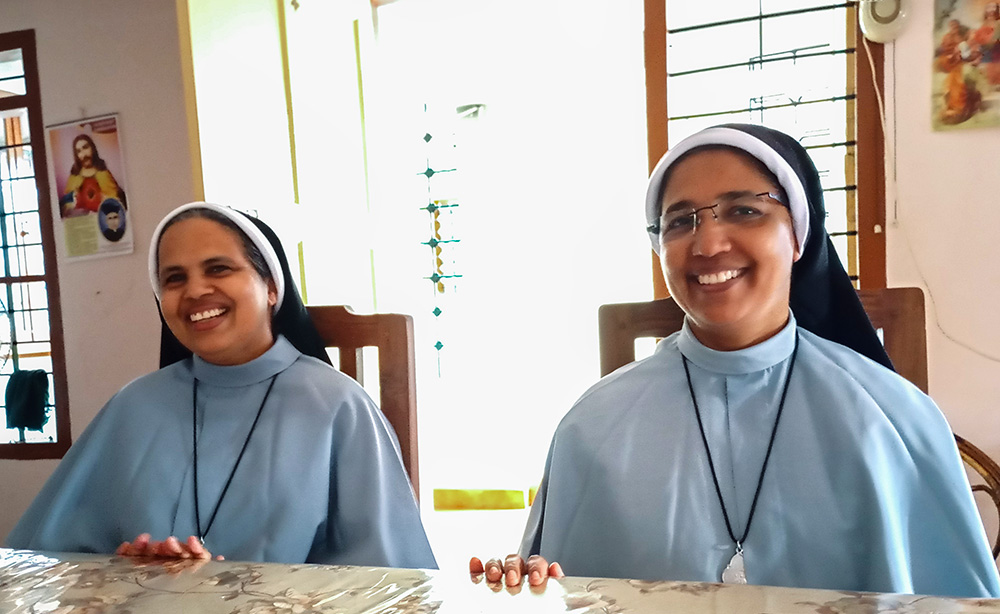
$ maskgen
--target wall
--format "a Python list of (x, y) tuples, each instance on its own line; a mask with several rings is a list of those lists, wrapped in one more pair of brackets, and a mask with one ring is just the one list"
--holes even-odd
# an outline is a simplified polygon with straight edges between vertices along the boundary
[(911, 15), (904, 31), (893, 45), (886, 45), (886, 67), (888, 132), (895, 147), (895, 162), (890, 158), (886, 175), (891, 178), (894, 166), (897, 179), (895, 208), (891, 199), (893, 185), (889, 185), (887, 253), (889, 286), (922, 286), (927, 294), (930, 392), (949, 419), (954, 430), (985, 450), (993, 459), (1000, 459), (1000, 328), (996, 316), (1000, 294), (1000, 268), (996, 264), (997, 231), (1000, 227), (1000, 176), (995, 171), (1000, 154), (1000, 128), (936, 132), (931, 129), (931, 63), (934, 51), (932, 2), (910, 2)]
[[(174, 206), (195, 199), (201, 191), (192, 179), (193, 159), (189, 145), (175, 0), (44, 0), (1, 0), (0, 5), (0, 31), (35, 29), (44, 121), (46, 125), (113, 112), (119, 113), (122, 146), (126, 157), (127, 186), (136, 246), (134, 254), (83, 262), (59, 262), (73, 437), (77, 438), (108, 398), (128, 381), (156, 368), (159, 324), (146, 270), (146, 247), (156, 222)], [(56, 461), (0, 461), (0, 541), (5, 537), (56, 465)]]

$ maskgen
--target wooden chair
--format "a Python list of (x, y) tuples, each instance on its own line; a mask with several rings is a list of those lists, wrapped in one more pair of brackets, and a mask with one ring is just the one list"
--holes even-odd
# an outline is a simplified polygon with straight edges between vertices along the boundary
[[(925, 322), (923, 294), (919, 288), (890, 288), (875, 290), (859, 290), (859, 297), (874, 327), (882, 333), (883, 343), (898, 372), (926, 393), (928, 389)], [(599, 310), (599, 325), (601, 372), (603, 376), (635, 360), (635, 339), (648, 337), (661, 338), (680, 330), (685, 314), (670, 297), (649, 302), (602, 305)]]
[[(918, 288), (890, 288), (858, 291), (859, 297), (873, 325), (881, 334), (884, 345), (898, 373), (909, 380), (924, 392), (928, 392), (925, 316), (923, 292)], [(601, 370), (602, 377), (635, 360), (635, 339), (648, 337), (661, 338), (680, 330), (685, 315), (671, 297), (647, 302), (602, 305), (599, 310), (599, 335)], [(982, 451), (956, 434), (956, 441), (963, 461), (982, 478), (983, 484), (973, 484), (972, 491), (986, 493), (996, 508), (1000, 520), (1000, 467)], [(1000, 554), (1000, 527), (992, 548), (994, 559)]]
[(992, 553), (995, 560), (1000, 554), (1000, 466), (976, 446), (956, 434), (955, 436), (960, 454), (965, 464), (977, 473), (983, 483), (972, 483), (972, 493), (983, 492), (988, 496), (996, 510), (997, 532), (992, 544)]
[(400, 314), (383, 314), (363, 315), (355, 314), (347, 306), (308, 306), (308, 311), (318, 331), (328, 348), (339, 348), (339, 370), (363, 384), (364, 373), (362, 351), (366, 347), (377, 347), (380, 394), (380, 408), (395, 431), (400, 445), (403, 461), (415, 493), (419, 494), (416, 408), (415, 353), (413, 322), (411, 316)]

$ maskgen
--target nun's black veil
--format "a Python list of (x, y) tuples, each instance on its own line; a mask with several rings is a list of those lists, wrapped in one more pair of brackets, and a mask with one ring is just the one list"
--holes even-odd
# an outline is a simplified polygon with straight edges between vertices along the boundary
[(893, 367), (868, 317), (824, 227), (825, 209), (819, 174), (807, 152), (798, 141), (781, 132), (757, 125), (730, 124), (721, 126), (747, 132), (766, 144), (787, 161), (804, 186), (809, 207), (809, 236), (800, 259), (792, 267), (790, 305), (798, 325), (820, 336), (848, 347), (889, 368)]
[[(240, 213), (249, 219), (264, 235), (275, 251), (280, 262), (284, 283), (284, 296), (281, 306), (272, 321), (274, 336), (282, 334), (303, 354), (318, 358), (329, 364), (331, 363), (323, 342), (311, 320), (297, 291), (286, 256), (278, 238), (271, 228), (259, 219)], [(190, 357), (193, 353), (181, 344), (166, 325), (161, 312), (161, 340), (160, 363), (161, 368)]]

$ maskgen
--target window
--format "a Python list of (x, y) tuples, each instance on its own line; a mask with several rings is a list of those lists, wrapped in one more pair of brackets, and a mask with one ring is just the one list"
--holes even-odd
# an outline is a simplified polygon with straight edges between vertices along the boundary
[[(578, 396), (598, 378), (597, 307), (604, 303), (649, 299), (649, 245), (641, 215), (645, 183), (641, 4), (616, 0), (577, 2), (525, 0), (491, 3), (440, 0), (391, 2), (377, 9), (377, 38), (373, 37), (369, 3), (285, 3), (300, 205), (315, 208), (315, 239), (303, 232), (304, 267), (311, 304), (351, 303), (355, 308), (412, 314), (415, 324), (423, 522), (442, 568), (467, 566), (469, 552), (503, 552), (522, 537), (530, 489), (538, 484), (553, 429)], [(519, 462), (501, 471), (483, 470), (494, 452), (516, 444)], [(456, 490), (476, 501), (447, 500)]]
[(44, 418), (28, 420), (34, 425), (44, 420), (40, 430), (19, 427), (23, 422), (6, 411), (6, 399), (4, 403), (6, 420), (0, 426), (0, 458), (60, 458), (70, 445), (70, 430), (55, 254), (42, 123), (33, 30), (0, 34), (0, 224), (0, 386), (4, 391), (14, 372), (42, 370), (49, 386)]
[[(647, 54), (667, 53), (655, 63), (646, 62), (652, 87), (664, 87), (666, 99), (650, 101), (650, 116), (658, 104), (666, 116), (665, 130), (651, 132), (660, 150), (707, 126), (730, 122), (761, 123), (795, 136), (810, 152), (822, 178), (827, 209), (826, 225), (848, 274), (865, 287), (885, 287), (882, 141), (871, 93), (872, 72), (857, 27), (857, 3), (820, 0), (727, 0), (721, 3), (694, 3), (681, 0), (647, 0)], [(659, 41), (650, 28), (663, 31)]]

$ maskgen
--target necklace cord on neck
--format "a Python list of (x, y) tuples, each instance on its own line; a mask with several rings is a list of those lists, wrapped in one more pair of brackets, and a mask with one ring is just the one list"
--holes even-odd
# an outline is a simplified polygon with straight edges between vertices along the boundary
[(199, 497), (198, 476), (197, 392), (198, 382), (197, 378), (194, 379), (192, 408), (193, 442), (194, 455), (193, 460), (194, 501), (196, 525), (199, 538), (203, 544), (205, 539), (213, 524), (222, 502), (231, 484), (260, 418), (265, 404), (275, 384), (277, 373), (272, 378), (259, 407), (254, 420), (235, 463), (210, 517), (204, 533), (201, 528)]
[(783, 410), (793, 370), (795, 365), (799, 341), (798, 331), (796, 331), (794, 346), (777, 413), (765, 456), (757, 483), (756, 489), (743, 535), (738, 540), (735, 535), (726, 508), (717, 476), (695, 394), (692, 382), (687, 358), (682, 354), (682, 360), (693, 405), (702, 440), (706, 453), (715, 489), (722, 511), (727, 531), (730, 537), (736, 544), (739, 551), (748, 534), (758, 501), (762, 486), (764, 477), (775, 440), (778, 427)]

